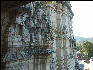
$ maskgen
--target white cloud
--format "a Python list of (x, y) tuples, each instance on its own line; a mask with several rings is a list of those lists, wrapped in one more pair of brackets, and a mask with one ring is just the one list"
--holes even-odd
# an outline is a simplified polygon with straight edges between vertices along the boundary
[(73, 29), (74, 35), (78, 36), (87, 37), (93, 37), (93, 1), (70, 1), (70, 2), (72, 6), (72, 11), (74, 12), (73, 23)]

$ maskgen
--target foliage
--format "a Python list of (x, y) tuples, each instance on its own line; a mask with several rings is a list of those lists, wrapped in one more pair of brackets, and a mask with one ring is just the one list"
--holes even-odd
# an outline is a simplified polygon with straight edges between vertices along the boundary
[(93, 43), (86, 41), (81, 42), (83, 43), (77, 44), (77, 48), (78, 47), (80, 48), (78, 49), (80, 52), (85, 54), (89, 56), (87, 57), (93, 57)]

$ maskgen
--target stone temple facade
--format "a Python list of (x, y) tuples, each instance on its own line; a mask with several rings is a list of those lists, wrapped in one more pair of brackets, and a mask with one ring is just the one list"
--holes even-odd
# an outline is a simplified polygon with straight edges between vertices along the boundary
[[(72, 19), (74, 15), (71, 9), (71, 5), (69, 1), (34, 1), (32, 2), (27, 3), (29, 4), (23, 5), (21, 6), (16, 9), (15, 18), (12, 20), (10, 19), (11, 24), (10, 25), (7, 29), (7, 45), (7, 51), (4, 56), (3, 54), (2, 62), (5, 62), (5, 70), (75, 70), (76, 51), (76, 45), (75, 40), (73, 35), (72, 24)], [(2, 25), (2, 31), (4, 28), (3, 24), (8, 24), (8, 17), (12, 17), (7, 15), (9, 14), (2, 14), (1, 16), (2, 20), (3, 18), (6, 19), (1, 21)], [(5, 18), (2, 16), (4, 15), (8, 16)], [(4, 44), (3, 42), (2, 40), (2, 44)], [(3, 36), (2, 37), (3, 39)], [(3, 45), (2, 46), (3, 48)]]

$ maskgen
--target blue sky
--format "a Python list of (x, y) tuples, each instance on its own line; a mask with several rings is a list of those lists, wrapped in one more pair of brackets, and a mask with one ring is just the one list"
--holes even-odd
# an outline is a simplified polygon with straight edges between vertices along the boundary
[(89, 37), (93, 37), (93, 1), (70, 1), (72, 7), (71, 8), (74, 14), (73, 20), (71, 21), (73, 21), (72, 26), (73, 24), (73, 32), (75, 36), (79, 36), (89, 38)]

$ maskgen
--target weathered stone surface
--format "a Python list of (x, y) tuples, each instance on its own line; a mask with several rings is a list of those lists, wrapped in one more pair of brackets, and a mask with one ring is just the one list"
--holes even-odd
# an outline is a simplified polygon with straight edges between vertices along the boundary
[[(75, 40), (73, 35), (72, 24), (73, 12), (71, 11), (71, 7), (69, 2), (65, 1), (33, 1), (26, 5), (24, 5), (16, 9), (17, 10), (15, 14), (17, 14), (16, 15), (12, 21), (13, 22), (14, 20), (14, 23), (9, 26), (8, 38), (8, 50), (5, 56), (3, 57), (5, 62), (7, 62), (6, 65), (6, 70), (8, 67), (12, 69), (8, 69), (10, 70), (19, 70), (17, 69), (24, 70), (75, 70), (75, 59), (76, 57), (72, 55), (75, 55), (75, 49), (72, 49), (76, 46), (75, 44)], [(3, 24), (2, 27), (4, 27)], [(21, 65), (20, 63), (21, 61)]]

